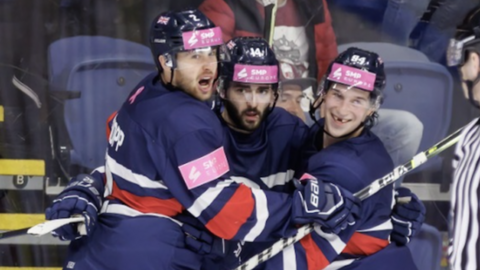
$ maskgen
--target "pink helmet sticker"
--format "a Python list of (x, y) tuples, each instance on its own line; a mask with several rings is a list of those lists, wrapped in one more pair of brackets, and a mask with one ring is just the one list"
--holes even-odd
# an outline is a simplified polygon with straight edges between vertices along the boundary
[(214, 28), (193, 31), (182, 33), (183, 41), (185, 50), (190, 50), (203, 47), (215, 46), (223, 44), (222, 36), (222, 32), (219, 26)]
[(328, 76), (327, 80), (333, 81), (369, 91), (373, 91), (376, 77), (377, 76), (373, 73), (355, 68), (336, 63), (334, 63), (331, 72)]
[(254, 83), (264, 83), (269, 84), (274, 83), (278, 83), (278, 66), (264, 66), (248, 65), (236, 64), (234, 67), (233, 81), (237, 82)]

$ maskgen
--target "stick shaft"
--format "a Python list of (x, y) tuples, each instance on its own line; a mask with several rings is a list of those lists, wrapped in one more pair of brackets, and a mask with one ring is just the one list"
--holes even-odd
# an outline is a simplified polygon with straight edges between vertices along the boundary
[[(376, 193), (383, 188), (393, 183), (405, 174), (423, 164), (429, 159), (437, 155), (456, 143), (460, 138), (461, 133), (464, 127), (461, 128), (425, 151), (420, 153), (415, 156), (408, 162), (395, 168), (394, 171), (381, 178), (374, 181), (368, 186), (355, 193), (354, 196), (362, 200), (366, 199)], [(234, 270), (250, 270), (254, 268), (258, 265), (271, 258), (289, 246), (297, 242), (313, 231), (313, 225), (309, 224), (303, 226), (299, 229), (297, 234), (289, 238), (281, 239), (276, 242), (269, 248), (254, 256), (238, 267)]]

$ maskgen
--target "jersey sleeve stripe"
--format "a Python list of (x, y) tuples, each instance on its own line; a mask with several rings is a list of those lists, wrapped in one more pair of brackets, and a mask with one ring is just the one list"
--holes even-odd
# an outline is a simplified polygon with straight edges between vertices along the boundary
[(166, 218), (177, 224), (181, 226), (183, 224), (182, 223), (168, 216), (156, 213), (143, 213), (124, 205), (109, 201), (106, 201), (102, 208), (101, 213), (105, 213), (114, 214), (133, 217), (140, 216), (154, 216), (159, 217)]
[(346, 247), (343, 251), (343, 253), (347, 253), (355, 255), (360, 255), (367, 256), (372, 254), (386, 247), (389, 243), (389, 241), (384, 239), (380, 239), (364, 234), (357, 232), (355, 232), (347, 243)]
[(393, 228), (393, 227), (392, 223), (390, 219), (389, 219), (376, 226), (370, 228), (364, 229), (360, 229), (356, 231), (361, 232), (366, 232), (377, 231), (388, 230), (392, 230)]
[(160, 189), (142, 188), (137, 185), (125, 180), (121, 177), (117, 175), (114, 175), (113, 177), (117, 187), (123, 190), (126, 190), (132, 194), (133, 194), (140, 197), (148, 196), (149, 197), (154, 197), (160, 199), (169, 199), (173, 198), (172, 194), (168, 190)]
[(211, 187), (207, 189), (199, 196), (197, 198), (191, 206), (187, 209), (194, 217), (198, 218), (205, 209), (209, 207), (212, 203), (214, 203), (217, 198), (223, 190), (227, 187), (233, 183), (230, 181), (218, 181), (218, 183), (213, 187)]
[(223, 207), (205, 226), (213, 233), (220, 237), (228, 240), (233, 238), (239, 230), (246, 222), (248, 218), (252, 215), (255, 206), (255, 202), (250, 189), (244, 185), (240, 185), (228, 202)]
[(155, 213), (172, 217), (182, 212), (184, 208), (177, 200), (173, 198), (169, 199), (161, 199), (153, 197), (143, 196), (138, 196), (131, 193), (125, 190), (120, 189), (115, 182), (113, 182), (112, 189), (112, 194), (107, 198), (112, 199), (117, 199), (121, 201), (126, 205), (140, 212), (145, 213)]
[(111, 173), (115, 175), (121, 175), (124, 180), (139, 186), (143, 188), (158, 189), (167, 189), (167, 187), (163, 184), (161, 180), (156, 180), (150, 179), (144, 175), (138, 174), (120, 164), (114, 159), (107, 154), (106, 157), (106, 163)]
[(245, 241), (253, 242), (263, 231), (266, 225), (267, 221), (269, 217), (269, 212), (267, 203), (267, 199), (265, 194), (262, 190), (258, 189), (252, 189), (252, 192), (255, 198), (255, 205), (256, 223), (247, 234), (245, 237)]
[(351, 264), (356, 260), (354, 259), (343, 259), (345, 260), (335, 261), (333, 262), (325, 268), (322, 270), (336, 270), (341, 269), (346, 266)]
[(295, 171), (290, 169), (285, 172), (278, 172), (265, 177), (261, 177), (262, 182), (270, 189), (275, 186), (281, 186), (286, 185), (286, 183), (292, 179), (295, 173)]

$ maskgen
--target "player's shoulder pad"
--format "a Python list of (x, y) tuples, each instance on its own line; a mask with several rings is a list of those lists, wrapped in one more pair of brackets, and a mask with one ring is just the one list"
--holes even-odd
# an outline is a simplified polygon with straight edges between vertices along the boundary
[(209, 130), (209, 132), (222, 133), (222, 125), (217, 115), (210, 108), (207, 104), (189, 97), (175, 107), (168, 111), (166, 116), (163, 120), (163, 126), (173, 137), (177, 137), (185, 135), (189, 133), (198, 132)]

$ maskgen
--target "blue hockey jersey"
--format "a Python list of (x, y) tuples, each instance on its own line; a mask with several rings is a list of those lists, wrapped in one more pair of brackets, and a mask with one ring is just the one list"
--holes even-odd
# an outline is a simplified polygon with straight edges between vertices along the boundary
[[(102, 212), (134, 217), (140, 214), (155, 215), (168, 218), (177, 217), (187, 212), (205, 225), (208, 230), (221, 238), (242, 241), (272, 240), (294, 234), (296, 230), (294, 226), (289, 226), (292, 198), (291, 194), (271, 191), (267, 189), (281, 190), (293, 175), (303, 147), (302, 143), (308, 135), (308, 127), (284, 111), (275, 109), (264, 124), (276, 126), (274, 132), (266, 132), (264, 128), (258, 130), (254, 141), (242, 140), (241, 135), (231, 131), (205, 103), (194, 99), (183, 91), (168, 89), (156, 82), (154, 73), (139, 84), (110, 122), (110, 133), (105, 165), (107, 200)], [(277, 143), (267, 142), (277, 140), (276, 136), (288, 136)], [(299, 157), (293, 159), (284, 156)]]
[[(325, 233), (316, 225), (315, 231), (291, 247), (286, 249), (279, 255), (264, 263), (259, 269), (323, 269), (329, 265), (327, 269), (339, 269), (361, 258), (372, 254), (386, 247), (389, 243), (389, 237), (392, 227), (390, 216), (393, 205), (393, 187), (389, 186), (362, 202), (362, 218), (354, 225), (349, 227), (338, 235)], [(366, 129), (357, 137), (335, 143), (311, 156), (308, 162), (307, 172), (318, 179), (338, 185), (354, 193), (365, 187), (375, 180), (394, 170), (393, 162), (379, 139), (369, 129)], [(318, 135), (319, 127), (314, 125), (312, 132)], [(262, 246), (258, 245), (259, 250), (269, 246)]]

